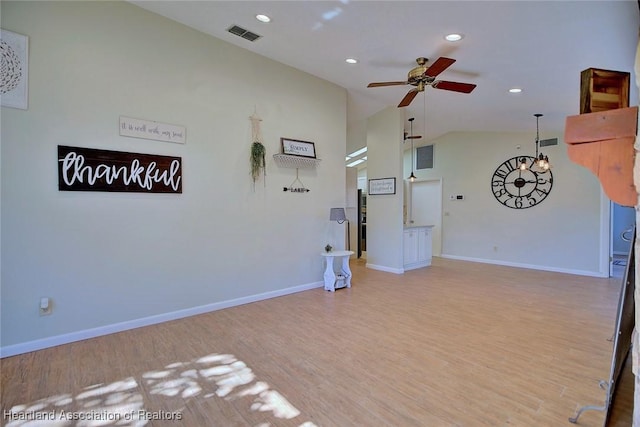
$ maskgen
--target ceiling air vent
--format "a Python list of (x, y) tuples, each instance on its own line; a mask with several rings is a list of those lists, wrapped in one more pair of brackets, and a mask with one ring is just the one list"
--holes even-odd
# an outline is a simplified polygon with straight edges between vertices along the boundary
[(236, 25), (233, 25), (227, 29), (227, 31), (233, 34), (241, 37), (252, 42), (260, 38), (261, 36), (245, 29)]

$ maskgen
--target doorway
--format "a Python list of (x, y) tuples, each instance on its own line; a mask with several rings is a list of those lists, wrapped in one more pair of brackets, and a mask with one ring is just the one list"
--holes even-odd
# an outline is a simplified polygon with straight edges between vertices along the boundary
[(432, 252), (433, 256), (440, 256), (442, 252), (442, 179), (436, 179), (434, 180), (423, 180), (409, 183), (409, 194), (410, 194), (407, 219), (407, 225), (433, 225), (432, 233)]
[(633, 236), (633, 232), (635, 223), (635, 208), (622, 206), (614, 202), (611, 202), (610, 247), (609, 254), (610, 264), (609, 273), (610, 277), (622, 278), (626, 268), (627, 260), (631, 247), (630, 247)]
[(366, 193), (362, 189), (358, 189), (358, 212), (357, 235), (357, 258), (361, 258), (366, 259)]

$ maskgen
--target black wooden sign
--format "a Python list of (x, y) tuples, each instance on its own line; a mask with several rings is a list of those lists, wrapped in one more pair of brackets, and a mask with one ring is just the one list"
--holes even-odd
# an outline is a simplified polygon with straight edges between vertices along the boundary
[(93, 191), (118, 192), (171, 193), (182, 193), (181, 158), (177, 157), (115, 151), (75, 147), (65, 146), (58, 146), (58, 163), (59, 191)]

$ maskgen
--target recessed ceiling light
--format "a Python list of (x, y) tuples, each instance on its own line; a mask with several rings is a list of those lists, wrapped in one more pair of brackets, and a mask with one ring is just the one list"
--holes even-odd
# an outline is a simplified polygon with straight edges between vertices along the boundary
[(271, 19), (269, 16), (261, 14), (257, 14), (259, 15), (256, 15), (256, 19), (262, 22), (267, 23), (271, 21)]
[(350, 64), (354, 64), (358, 63), (358, 60), (354, 58), (347, 58), (345, 61)]
[(510, 88), (509, 91), (511, 93), (521, 93), (523, 89), (515, 87), (514, 88)]
[(444, 36), (445, 40), (452, 42), (455, 42), (460, 40), (463, 39), (464, 36), (461, 34), (456, 33), (452, 33)]

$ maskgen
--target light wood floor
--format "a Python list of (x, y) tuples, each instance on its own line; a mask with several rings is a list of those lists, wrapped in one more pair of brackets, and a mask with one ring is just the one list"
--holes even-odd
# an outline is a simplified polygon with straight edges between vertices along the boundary
[[(363, 260), (352, 261), (353, 287), (332, 293), (318, 289), (4, 359), (1, 363), (1, 411), (55, 411), (57, 417), (86, 413), (96, 418), (121, 417), (109, 423), (40, 424), (45, 425), (117, 425), (184, 426), (524, 426), (570, 426), (568, 419), (583, 405), (602, 405), (605, 396), (597, 382), (608, 379), (614, 326), (620, 280), (593, 278), (434, 258), (434, 266), (397, 275), (364, 268)], [(580, 427), (603, 426), (603, 413), (588, 410), (579, 419)], [(3, 417), (2, 425), (27, 426), (26, 422)], [(144, 420), (155, 415), (174, 420)]]

